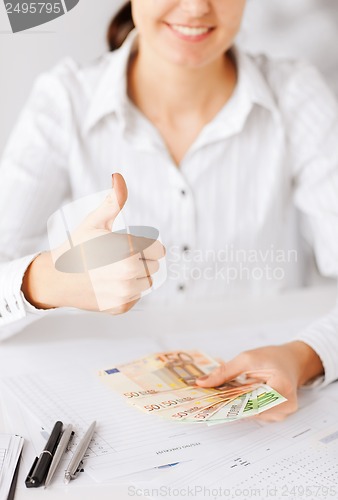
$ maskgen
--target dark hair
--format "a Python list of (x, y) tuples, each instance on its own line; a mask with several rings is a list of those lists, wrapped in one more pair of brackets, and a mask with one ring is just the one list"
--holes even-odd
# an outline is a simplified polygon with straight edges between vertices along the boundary
[(132, 17), (132, 13), (131, 2), (129, 1), (124, 5), (123, 5), (114, 17), (110, 23), (107, 34), (107, 41), (111, 52), (119, 48), (123, 43), (132, 29), (135, 27)]

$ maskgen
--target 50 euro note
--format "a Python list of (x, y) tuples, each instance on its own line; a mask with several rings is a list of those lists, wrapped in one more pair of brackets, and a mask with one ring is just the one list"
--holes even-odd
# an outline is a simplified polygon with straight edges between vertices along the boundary
[[(159, 353), (105, 370), (101, 370), (99, 374), (105, 382), (122, 395), (127, 398), (136, 398), (158, 393), (182, 389), (196, 388), (196, 379), (199, 377), (209, 373), (219, 366), (218, 362), (206, 354), (199, 351), (173, 351)], [(248, 386), (248, 391), (252, 385), (252, 380), (245, 383), (241, 383), (234, 381), (230, 381), (217, 388), (211, 388), (206, 390), (213, 392), (226, 391), (233, 388), (239, 388), (241, 390)]]
[(217, 402), (205, 407), (194, 413), (187, 416), (184, 420), (185, 423), (208, 423), (216, 413), (217, 414), (222, 411), (224, 407), (227, 407), (232, 404), (233, 401), (236, 401), (236, 398), (233, 399), (229, 398), (230, 399), (221, 400)]
[[(184, 404), (177, 408), (160, 412), (158, 416), (181, 421), (185, 423), (203, 423), (208, 422), (215, 418), (215, 423), (230, 421), (240, 418), (252, 393), (250, 393), (226, 395), (220, 393)], [(222, 416), (218, 417), (219, 413)]]
[(121, 395), (128, 403), (138, 405), (142, 410), (148, 403), (148, 398), (152, 398), (149, 403), (158, 404), (164, 409), (173, 404), (178, 404), (215, 393), (217, 389), (205, 389), (196, 387), (193, 383), (197, 377), (205, 374), (217, 367), (218, 363), (208, 356), (197, 351), (187, 352), (158, 353), (135, 361), (98, 372), (102, 381), (109, 387)]
[(165, 410), (172, 406), (178, 406), (187, 402), (221, 394), (225, 397), (233, 397), (255, 389), (253, 383), (241, 384), (235, 381), (231, 381), (217, 388), (203, 388), (195, 385), (197, 375), (208, 373), (218, 366), (217, 362), (205, 354), (198, 351), (174, 351), (174, 352), (154, 354), (127, 364), (114, 367), (100, 372), (103, 382), (122, 396), (126, 402), (134, 405), (144, 411)]
[(178, 407), (182, 405), (197, 400), (201, 400), (207, 406), (211, 400), (211, 397), (233, 398), (249, 389), (231, 383), (223, 385), (221, 390), (212, 388), (208, 389), (197, 387), (187, 387), (182, 389), (167, 391), (157, 391), (154, 389), (144, 389), (138, 385), (135, 381), (131, 380), (118, 370), (114, 369), (109, 371), (110, 375), (102, 375), (102, 381), (110, 388), (114, 390), (121, 395), (126, 402), (147, 413), (155, 413), (169, 409), (173, 407)]
[(144, 390), (165, 391), (186, 388), (184, 387), (194, 386), (197, 378), (213, 371), (219, 364), (216, 360), (205, 354), (197, 350), (195, 351), (174, 351), (157, 353), (111, 369), (102, 371), (100, 375), (111, 375), (117, 372), (122, 373)]
[(221, 405), (228, 403), (231, 399), (230, 397), (218, 396), (211, 396), (211, 397), (193, 401), (180, 405), (180, 407), (168, 409), (157, 413), (158, 417), (175, 421), (179, 421), (187, 423), (196, 422), (198, 423), (203, 422), (209, 417), (207, 416), (212, 414), (219, 409)]
[(195, 388), (183, 389), (170, 392), (163, 392), (156, 394), (142, 397), (129, 402), (143, 411), (148, 412), (152, 411), (157, 412), (163, 411), (174, 406), (180, 406), (187, 403), (195, 401), (199, 401), (206, 406), (210, 403), (221, 400), (223, 401), (235, 399), (244, 393), (248, 393), (248, 389), (230, 388), (225, 391), (220, 391), (212, 389), (205, 389), (197, 387)]

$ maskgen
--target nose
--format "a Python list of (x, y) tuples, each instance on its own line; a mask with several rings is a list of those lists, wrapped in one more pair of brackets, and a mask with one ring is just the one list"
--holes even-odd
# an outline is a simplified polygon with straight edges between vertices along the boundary
[(192, 17), (200, 18), (204, 16), (209, 13), (210, 9), (210, 0), (181, 0), (181, 9)]

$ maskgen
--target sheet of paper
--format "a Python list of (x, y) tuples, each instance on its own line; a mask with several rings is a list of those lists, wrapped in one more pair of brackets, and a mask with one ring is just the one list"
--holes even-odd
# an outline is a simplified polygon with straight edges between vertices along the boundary
[(216, 443), (225, 445), (227, 439), (239, 437), (258, 429), (260, 425), (253, 420), (231, 425), (231, 429), (218, 429), (214, 427), (198, 429), (192, 424), (188, 424), (183, 427), (176, 423), (166, 422), (136, 412), (122, 401), (120, 397), (105, 387), (94, 373), (90, 375), (85, 372), (74, 371), (60, 374), (49, 373), (21, 376), (4, 381), (6, 387), (35, 418), (38, 425), (43, 425), (48, 432), (58, 418), (65, 423), (72, 423), (76, 428), (77, 436), (73, 441), (73, 448), (77, 443), (79, 438), (91, 421), (97, 420), (98, 426), (89, 450), (89, 457), (85, 469), (97, 482), (143, 470), (176, 462), (189, 460), (203, 455), (214, 447)]
[(10, 490), (10, 489), (15, 471), (23, 445), (23, 438), (19, 436), (15, 435), (4, 434), (0, 434), (0, 499), (6, 499)]
[[(7, 429), (12, 432), (18, 432), (24, 437), (25, 443), (22, 453), (17, 489), (26, 489), (24, 482), (34, 460), (39, 454), (46, 444), (48, 433), (44, 430), (43, 426), (37, 425), (36, 421), (32, 415), (28, 413), (8, 391), (3, 390), (1, 396), (1, 401), (6, 409), (4, 416)], [(108, 482), (113, 485), (120, 484), (125, 485), (134, 482), (152, 480), (159, 476), (163, 476), (167, 468), (171, 468), (173, 465), (148, 470), (114, 479)], [(49, 488), (56, 488), (64, 490), (64, 471), (65, 471), (70, 459), (71, 452), (67, 452), (60, 462)], [(84, 487), (96, 484), (94, 480), (84, 471), (72, 484), (72, 487)]]
[(215, 449), (213, 453), (201, 460), (195, 460), (167, 473), (166, 477), (146, 485), (140, 483), (136, 486), (139, 494), (148, 495), (155, 499), (170, 494), (183, 497), (190, 491), (191, 496), (202, 498), (210, 497), (215, 498), (303, 498), (317, 499), (322, 498), (338, 498), (338, 423), (337, 419), (338, 409), (338, 401), (328, 397), (324, 397), (303, 408), (283, 422), (265, 425), (258, 431), (247, 436), (229, 441), (222, 454)]
[(10, 444), (10, 440), (11, 436), (9, 435), (4, 434), (0, 434), (0, 479), (2, 476), (4, 463), (5, 461), (6, 454)]

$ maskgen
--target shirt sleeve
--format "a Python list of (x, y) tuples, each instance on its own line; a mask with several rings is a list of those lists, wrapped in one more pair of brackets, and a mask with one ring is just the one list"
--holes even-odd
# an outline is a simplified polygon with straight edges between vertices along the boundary
[[(336, 99), (317, 70), (311, 66), (303, 65), (294, 75), (285, 90), (283, 106), (286, 111), (286, 128), (291, 152), (294, 202), (301, 215), (301, 227), (302, 235), (313, 248), (319, 270), (323, 276), (337, 278), (338, 274), (338, 108)], [(315, 322), (298, 335), (297, 339), (306, 343), (316, 351), (323, 363), (325, 374), (321, 384), (325, 385), (338, 379), (338, 306), (336, 306), (329, 315)]]
[(28, 102), (22, 112), (2, 156), (0, 167), (0, 232), (1, 236), (0, 255), (0, 339), (12, 334), (26, 324), (47, 313), (36, 309), (26, 301), (21, 291), (21, 287), (24, 274), (32, 260), (42, 251), (48, 250), (48, 241), (46, 231), (48, 218), (70, 195), (69, 178), (67, 163), (72, 133), (71, 107), (66, 87), (63, 82), (66, 70), (66, 64), (61, 64), (51, 72), (40, 76), (36, 82)]

